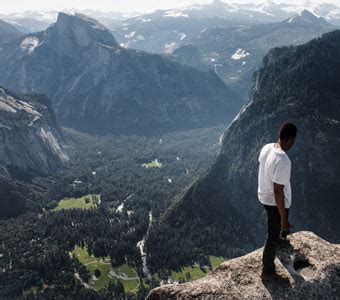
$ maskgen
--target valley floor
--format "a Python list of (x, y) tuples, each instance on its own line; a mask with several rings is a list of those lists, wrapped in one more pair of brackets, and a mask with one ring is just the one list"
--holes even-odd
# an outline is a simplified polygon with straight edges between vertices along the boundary
[[(69, 164), (65, 169), (50, 176), (36, 178), (28, 185), (32, 196), (27, 203), (26, 212), (18, 218), (0, 221), (0, 237), (3, 242), (0, 247), (1, 260), (0, 265), (4, 275), (0, 281), (0, 297), (27, 295), (43, 293), (47, 295), (61, 295), (70, 291), (90, 294), (96, 291), (101, 295), (117, 297), (124, 294), (130, 297), (144, 297), (150, 289), (168, 280), (180, 282), (193, 280), (204, 276), (209, 269), (197, 264), (190, 267), (185, 267), (179, 272), (170, 271), (166, 273), (145, 275), (145, 255), (137, 244), (145, 238), (151, 219), (156, 222), (177, 194), (206, 170), (218, 154), (219, 147), (218, 141), (224, 127), (216, 127), (180, 132), (175, 132), (151, 138), (132, 136), (99, 136), (86, 134), (65, 128), (66, 145), (65, 149), (70, 158)], [(213, 268), (224, 259), (210, 256), (211, 264)], [(32, 274), (29, 280), (22, 281), (14, 274)]]

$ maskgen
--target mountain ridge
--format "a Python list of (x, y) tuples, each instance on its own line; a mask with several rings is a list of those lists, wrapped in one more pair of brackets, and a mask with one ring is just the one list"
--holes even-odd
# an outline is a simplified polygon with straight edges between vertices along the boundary
[[(160, 12), (142, 17), (138, 17), (126, 21), (119, 27), (113, 29), (120, 44), (127, 48), (132, 47), (156, 53), (175, 53), (188, 45), (195, 46), (200, 53), (202, 62), (197, 62), (197, 68), (202, 69), (202, 64), (204, 68), (213, 70), (227, 84), (237, 91), (244, 99), (248, 98), (251, 85), (251, 78), (254, 71), (260, 67), (263, 58), (271, 48), (281, 46), (302, 44), (336, 28), (326, 20), (305, 9), (299, 13), (292, 12), (277, 20), (266, 23), (239, 21), (213, 17), (209, 18), (188, 17), (180, 16), (185, 10), (179, 12), (172, 10), (173, 16), (161, 15), (166, 12)], [(179, 55), (179, 61), (183, 63), (190, 62), (190, 57), (183, 61)], [(187, 51), (180, 51), (186, 56)]]
[(19, 31), (19, 30), (9, 23), (4, 21), (0, 19), (0, 44), (2, 43), (6, 43), (13, 39), (17, 38), (23, 35), (23, 33)]

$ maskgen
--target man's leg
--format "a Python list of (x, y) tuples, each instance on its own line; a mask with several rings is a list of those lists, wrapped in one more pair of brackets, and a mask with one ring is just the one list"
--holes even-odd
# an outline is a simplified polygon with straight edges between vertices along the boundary
[(275, 266), (274, 262), (277, 249), (278, 249), (280, 238), (281, 220), (279, 212), (276, 206), (272, 206), (264, 205), (267, 213), (267, 238), (263, 252), (263, 258), (262, 256), (263, 266), (263, 272), (268, 274), (275, 273)]

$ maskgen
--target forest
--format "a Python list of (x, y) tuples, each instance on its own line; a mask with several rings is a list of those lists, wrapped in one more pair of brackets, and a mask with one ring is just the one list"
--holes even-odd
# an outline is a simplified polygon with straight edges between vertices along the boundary
[[(147, 278), (143, 271), (140, 249), (136, 245), (145, 235), (150, 224), (149, 214), (152, 213), (153, 223), (157, 221), (179, 192), (187, 186), (206, 170), (218, 154), (219, 148), (218, 139), (223, 130), (222, 126), (188, 131), (169, 133), (158, 137), (120, 136), (109, 135), (103, 136), (91, 135), (64, 128), (65, 149), (70, 158), (69, 164), (62, 170), (48, 177), (36, 177), (28, 182), (11, 181), (0, 175), (0, 179), (7, 183), (7, 191), (16, 191), (15, 203), (11, 192), (2, 194), (9, 196), (1, 198), (2, 217), (0, 221), (1, 252), (0, 267), (3, 271), (0, 278), (0, 297), (19, 297), (24, 295), (27, 299), (40, 297), (75, 296), (85, 299), (103, 299), (125, 297), (133, 299), (142, 299), (151, 288), (158, 286), (160, 281), (168, 278), (170, 270), (148, 266), (154, 271), (151, 278)], [(89, 282), (90, 274), (81, 262), (68, 254), (77, 246), (86, 246), (90, 255), (100, 258), (109, 257), (113, 268), (126, 263), (135, 269), (141, 279), (137, 294), (126, 292), (120, 280), (112, 280), (105, 288), (98, 291), (84, 288), (83, 283)], [(90, 194), (101, 195), (96, 207), (88, 209), (55, 209), (60, 200), (72, 197), (81, 197)], [(199, 262), (201, 266), (209, 264), (209, 259), (203, 255)], [(79, 274), (80, 280), (75, 278), (75, 273)]]

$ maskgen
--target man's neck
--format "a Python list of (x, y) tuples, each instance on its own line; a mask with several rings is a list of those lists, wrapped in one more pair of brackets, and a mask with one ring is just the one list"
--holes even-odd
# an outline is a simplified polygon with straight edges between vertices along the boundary
[(276, 144), (275, 144), (277, 148), (281, 149), (282, 151), (286, 152), (287, 150), (284, 144), (279, 140)]

